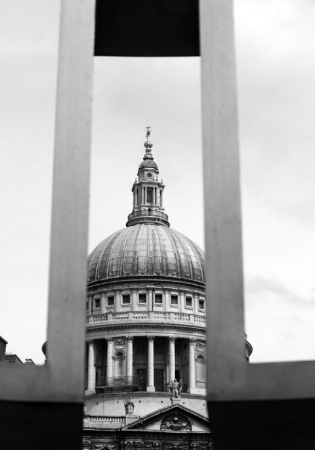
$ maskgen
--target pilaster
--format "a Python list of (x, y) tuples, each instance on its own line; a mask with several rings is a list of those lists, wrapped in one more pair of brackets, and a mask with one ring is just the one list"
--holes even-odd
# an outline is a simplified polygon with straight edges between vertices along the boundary
[(154, 379), (154, 341), (155, 337), (153, 336), (148, 336), (148, 380), (147, 391), (150, 392), (155, 392)]

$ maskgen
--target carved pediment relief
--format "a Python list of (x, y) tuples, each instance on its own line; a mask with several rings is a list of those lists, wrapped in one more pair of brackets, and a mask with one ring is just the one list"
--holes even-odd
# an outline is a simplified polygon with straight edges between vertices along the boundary
[(115, 347), (117, 349), (121, 349), (125, 348), (125, 339), (122, 337), (118, 337), (114, 339)]
[(197, 352), (204, 353), (205, 351), (205, 342), (200, 340), (197, 340), (196, 344), (196, 348)]
[(183, 443), (174, 442), (172, 443), (164, 443), (163, 446), (163, 450), (189, 450), (189, 444)]
[(119, 444), (117, 443), (98, 442), (97, 442), (93, 442), (91, 448), (97, 450), (119, 450)]
[(180, 414), (172, 414), (167, 416), (162, 420), (160, 429), (163, 430), (186, 431), (191, 431), (192, 429), (191, 423), (184, 415)]

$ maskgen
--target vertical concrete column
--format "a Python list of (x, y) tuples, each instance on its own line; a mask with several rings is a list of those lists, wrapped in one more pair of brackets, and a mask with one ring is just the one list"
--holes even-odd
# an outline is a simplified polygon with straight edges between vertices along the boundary
[(93, 393), (95, 392), (95, 350), (94, 341), (90, 341), (88, 344), (88, 384), (87, 388), (88, 392)]
[(128, 376), (127, 384), (132, 384), (133, 368), (133, 336), (127, 336), (127, 378)]
[(112, 357), (113, 349), (113, 339), (111, 338), (107, 338), (107, 380), (108, 384), (111, 383), (112, 380), (111, 379), (113, 375), (113, 361)]
[(192, 393), (192, 392), (195, 388), (196, 379), (195, 372), (195, 339), (189, 339), (189, 392)]
[(153, 392), (155, 391), (154, 382), (154, 336), (148, 336), (148, 380), (147, 391), (149, 392)]
[(176, 337), (175, 339), (172, 335), (169, 339), (169, 362), (170, 380), (170, 384), (174, 381), (175, 377), (175, 343)]

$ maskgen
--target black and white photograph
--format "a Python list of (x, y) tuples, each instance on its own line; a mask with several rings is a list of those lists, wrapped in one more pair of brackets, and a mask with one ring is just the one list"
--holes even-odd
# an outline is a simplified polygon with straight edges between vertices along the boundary
[(0, 326), (0, 449), (165, 450), (314, 449), (315, 379), (315, 175), (315, 62), (315, 1), (305, 0), (0, 0), (0, 212), (1, 275)]

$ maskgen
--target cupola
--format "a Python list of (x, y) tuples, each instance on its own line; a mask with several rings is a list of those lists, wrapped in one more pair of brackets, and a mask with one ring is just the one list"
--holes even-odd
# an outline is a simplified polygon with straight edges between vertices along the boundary
[(152, 152), (153, 143), (149, 140), (151, 133), (151, 128), (147, 126), (146, 141), (144, 144), (145, 150), (145, 154), (138, 170), (137, 177), (132, 187), (133, 197), (133, 210), (131, 214), (129, 214), (126, 226), (129, 227), (141, 223), (151, 223), (163, 225), (169, 227), (168, 216), (164, 213), (163, 200), (163, 196), (164, 186), (163, 182), (159, 180), (159, 172), (158, 167), (153, 157)]

